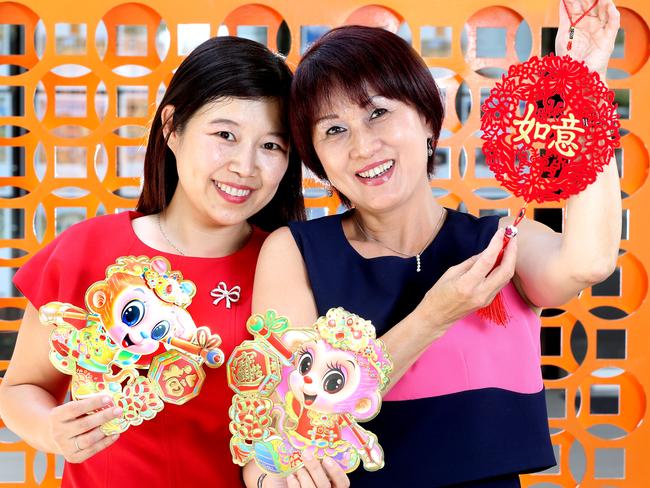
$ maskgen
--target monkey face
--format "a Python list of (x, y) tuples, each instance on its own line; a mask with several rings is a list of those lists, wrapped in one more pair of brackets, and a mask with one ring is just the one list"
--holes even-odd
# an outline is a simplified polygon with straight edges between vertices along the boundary
[(159, 342), (170, 335), (179, 336), (185, 336), (188, 330), (197, 329), (188, 313), (180, 307), (160, 300), (152, 290), (145, 286), (129, 286), (121, 290), (114, 300), (111, 306), (111, 324), (106, 324), (108, 333), (115, 343), (130, 352), (143, 355), (155, 352), (159, 346)]
[(289, 385), (296, 399), (309, 409), (327, 413), (335, 412), (337, 405), (345, 402), (355, 394), (361, 381), (361, 372), (354, 355), (348, 352), (331, 348), (322, 339), (305, 343), (296, 355), (295, 370), (289, 375)]

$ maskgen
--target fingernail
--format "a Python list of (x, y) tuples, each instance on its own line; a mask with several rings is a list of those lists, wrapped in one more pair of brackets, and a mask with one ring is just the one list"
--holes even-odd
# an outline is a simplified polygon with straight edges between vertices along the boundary
[(103, 404), (107, 404), (111, 402), (111, 397), (107, 396), (103, 396), (105, 397), (102, 397), (102, 402)]
[(118, 407), (113, 409), (112, 412), (115, 416), (118, 416), (122, 415), (123, 409)]
[(118, 439), (119, 438), (119, 434), (115, 434), (111, 436), (111, 439), (114, 441)]
[(329, 457), (325, 457), (323, 460), (323, 462), (326, 466), (330, 467), (334, 467), (336, 464), (336, 463), (333, 459)]

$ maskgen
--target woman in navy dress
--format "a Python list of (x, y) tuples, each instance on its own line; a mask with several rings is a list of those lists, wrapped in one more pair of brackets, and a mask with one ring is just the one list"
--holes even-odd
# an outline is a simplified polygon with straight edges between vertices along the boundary
[[(386, 467), (376, 472), (356, 471), (348, 476), (353, 487), (439, 486), (519, 487), (519, 474), (542, 470), (555, 464), (548, 428), (543, 383), (540, 370), (539, 307), (559, 306), (583, 289), (605, 279), (615, 268), (619, 244), (621, 203), (618, 175), (614, 158), (586, 191), (568, 200), (564, 233), (557, 233), (537, 222), (526, 220), (519, 225), (519, 235), (509, 244), (500, 265), (493, 269), (503, 240), (503, 228), (512, 222), (512, 217), (476, 217), (440, 206), (431, 193), (429, 178), (433, 170), (433, 156), (442, 125), (443, 109), (438, 89), (425, 63), (405, 41), (382, 29), (354, 26), (335, 29), (315, 43), (300, 61), (292, 87), (291, 123), (294, 142), (306, 166), (319, 177), (329, 182), (350, 210), (342, 214), (290, 225), (273, 233), (263, 245), (257, 270), (253, 302), (254, 313), (273, 308), (299, 326), (309, 326), (331, 307), (342, 307), (372, 321), (390, 351), (395, 367), (380, 415), (363, 426), (376, 433), (385, 453)], [(604, 79), (620, 17), (611, 0), (601, 0), (596, 9), (578, 25), (570, 55), (585, 62)], [(506, 328), (485, 321), (473, 312), (489, 303), (501, 289), (511, 317)], [(258, 475), (256, 466), (247, 466), (244, 475), (249, 486), (284, 486), (284, 481)], [(304, 469), (286, 482), (289, 487), (328, 486), (327, 480), (313, 479)], [(558, 56), (565, 54), (569, 27), (563, 14), (556, 46)], [(576, 0), (567, 3), (576, 19), (589, 5)]]

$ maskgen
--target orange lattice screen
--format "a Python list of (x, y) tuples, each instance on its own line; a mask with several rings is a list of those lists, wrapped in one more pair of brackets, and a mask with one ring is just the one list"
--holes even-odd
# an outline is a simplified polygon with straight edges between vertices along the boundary
[[(146, 127), (158, 97), (185, 53), (210, 35), (229, 33), (265, 40), (271, 49), (285, 51), (294, 65), (307, 44), (328, 28), (350, 22), (377, 25), (399, 31), (426, 59), (445, 94), (447, 117), (437, 155), (439, 165), (431, 187), (442, 203), (477, 214), (514, 212), (520, 204), (498, 187), (484, 163), (478, 136), (480, 104), (506, 66), (549, 51), (557, 22), (556, 1), (513, 0), (500, 7), (485, 0), (466, 0), (452, 4), (441, 0), (386, 0), (380, 5), (367, 5), (355, 0), (332, 0), (320, 3), (281, 0), (252, 5), (234, 0), (147, 1), (126, 4), (111, 0), (27, 0), (19, 3), (0, 2), (0, 278), (0, 371), (5, 371), (25, 301), (9, 283), (15, 269), (70, 224), (86, 217), (132, 207), (138, 191)], [(617, 152), (623, 192), (623, 238), (618, 269), (606, 283), (592, 288), (560, 309), (547, 311), (543, 320), (543, 363), (553, 440), (560, 463), (554, 470), (525, 478), (525, 486), (641, 487), (650, 485), (650, 464), (646, 461), (650, 436), (646, 418), (646, 392), (650, 379), (646, 356), (650, 346), (650, 308), (646, 303), (650, 232), (643, 208), (650, 206), (647, 178), (649, 158), (645, 140), (650, 137), (650, 121), (644, 119), (642, 108), (650, 106), (650, 67), (647, 62), (650, 51), (650, 4), (645, 0), (620, 1), (622, 28), (608, 83), (617, 92), (623, 129), (622, 146)], [(2, 428), (0, 432), (0, 481), (9, 486), (58, 486), (55, 456), (38, 454)], [(337, 211), (338, 203), (316, 181), (305, 179), (306, 194), (311, 216)], [(555, 204), (542, 208), (528, 208), (528, 215), (561, 228), (563, 210)], [(7, 42), (8, 33), (13, 33), (18, 42)]]

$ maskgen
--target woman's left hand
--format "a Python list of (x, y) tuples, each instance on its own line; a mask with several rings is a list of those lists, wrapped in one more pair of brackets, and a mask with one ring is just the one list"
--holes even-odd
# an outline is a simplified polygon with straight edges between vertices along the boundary
[(569, 39), (570, 21), (566, 9), (567, 8), (574, 22), (593, 5), (594, 0), (559, 0), (559, 25), (556, 40), (556, 55), (561, 56), (567, 54), (579, 61), (584, 61), (591, 71), (598, 72), (604, 81), (608, 62), (614, 47), (615, 40), (620, 24), (620, 15), (614, 4), (613, 0), (598, 0), (598, 4), (576, 25), (571, 51), (566, 50)]

